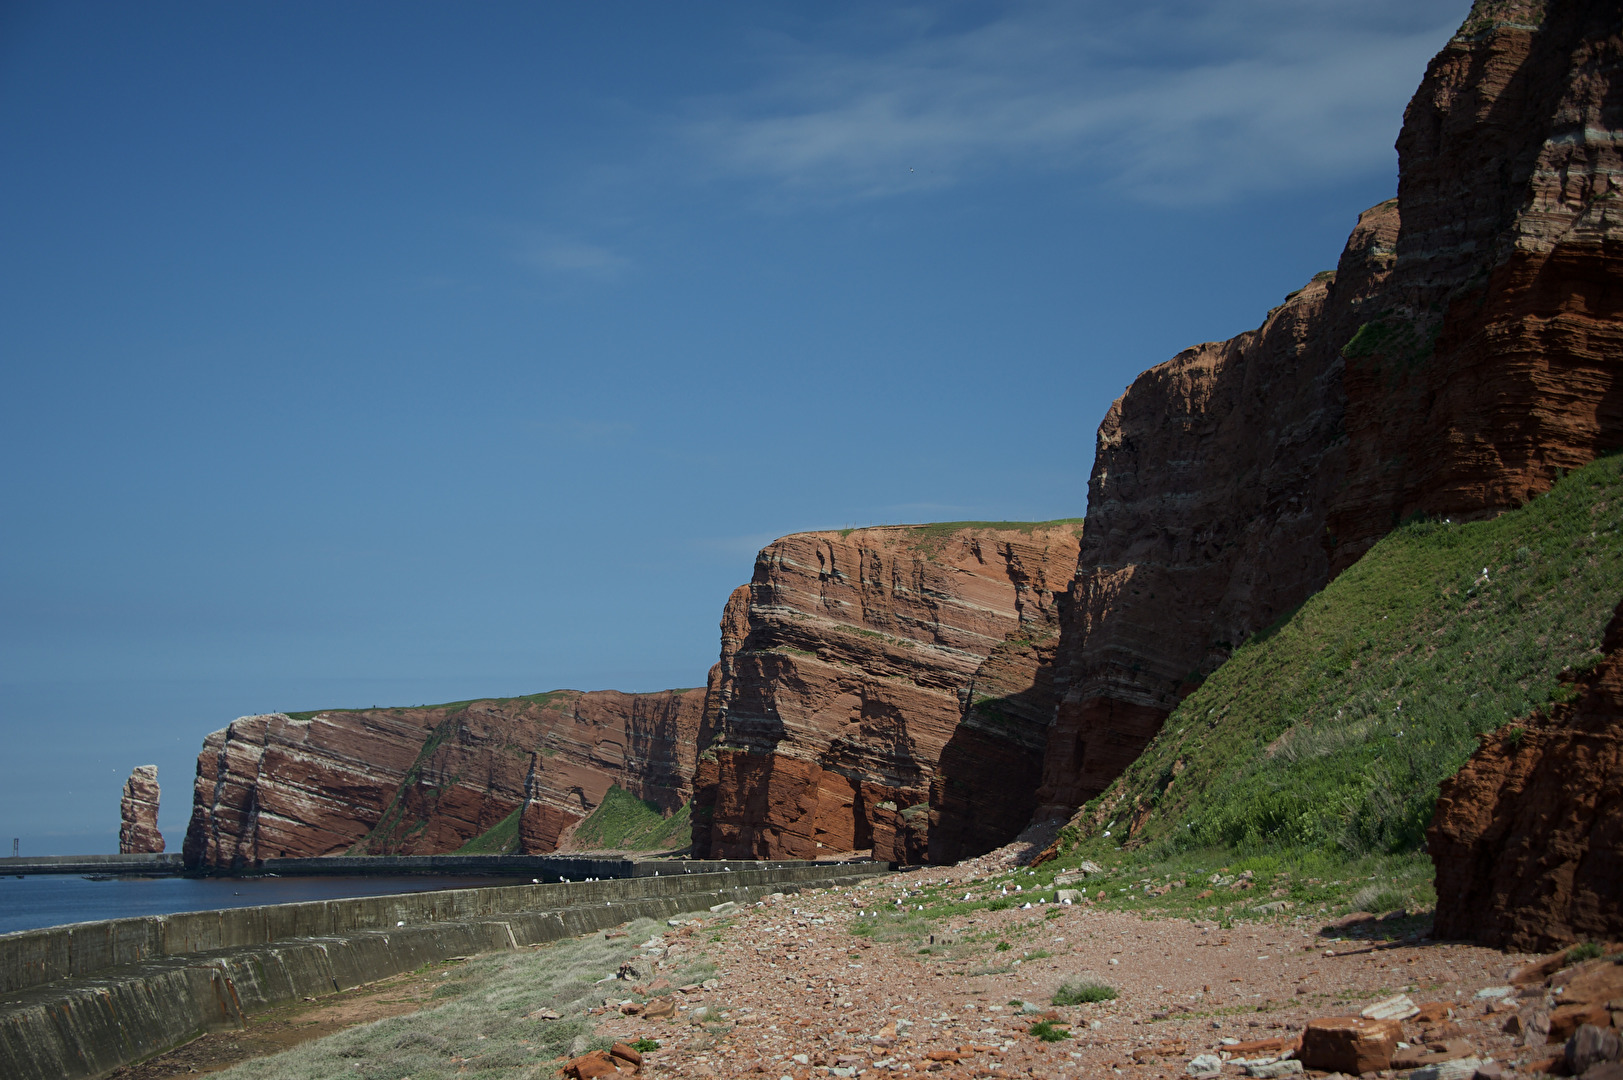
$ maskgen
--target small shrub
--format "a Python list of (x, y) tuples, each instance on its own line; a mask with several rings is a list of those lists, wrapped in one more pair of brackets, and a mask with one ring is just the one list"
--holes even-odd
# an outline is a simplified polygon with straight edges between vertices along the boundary
[(1406, 894), (1400, 891), (1387, 889), (1377, 893), (1370, 902), (1368, 911), (1378, 914), (1405, 909), (1408, 903), (1408, 898)]
[(1000, 941), (996, 947), (996, 951), (1001, 952), (1009, 951), (1012, 947), (1010, 943), (1006, 941)]
[(1108, 985), (1093, 981), (1081, 981), (1079, 982), (1067, 982), (1061, 985), (1051, 1000), (1054, 1006), (1067, 1006), (1112, 1000), (1118, 997), (1118, 990)]
[(640, 1053), (647, 1053), (659, 1049), (661, 1044), (657, 1041), (646, 1037), (643, 1037), (630, 1044), (630, 1047)]
[(1567, 964), (1574, 964), (1584, 961), (1597, 958), (1603, 955), (1603, 948), (1596, 942), (1586, 942), (1575, 946), (1568, 950), (1564, 959)]
[(1055, 1042), (1070, 1038), (1069, 1032), (1065, 1028), (1056, 1025), (1053, 1021), (1044, 1020), (1031, 1025), (1028, 1033), (1046, 1042)]
[(987, 910), (992, 911), (999, 911), (1008, 909), (1014, 907), (1014, 901), (1006, 897), (1000, 897), (990, 902), (987, 906)]

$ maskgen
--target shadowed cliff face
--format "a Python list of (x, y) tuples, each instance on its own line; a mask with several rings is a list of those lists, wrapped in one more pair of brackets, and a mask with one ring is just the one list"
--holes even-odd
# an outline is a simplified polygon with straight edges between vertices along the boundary
[(503, 824), (513, 834), (517, 849), (530, 854), (556, 850), (571, 827), (597, 807), (612, 784), (671, 812), (687, 801), (703, 705), (702, 689), (638, 695), (570, 691), (436, 707), (335, 711), (299, 717), (277, 714), (245, 717), (207, 737), (198, 764), (193, 813), (184, 848), (188, 865), (229, 866), (264, 858), (313, 856), (346, 852), (424, 854), (449, 852)]
[(1623, 444), (1623, 104), (1623, 15), (1615, 2), (1576, 0), (1554, 4), (1536, 32), (1543, 4), (1479, 5), (1462, 32), (1433, 60), (1408, 110), (1398, 143), (1403, 226), (1381, 316), (1347, 349), (1348, 484), (1333, 503), (1327, 522), (1334, 570), (1349, 565), (1397, 522), (1419, 513), (1474, 518), (1519, 505), (1550, 488), (1557, 476)]
[(776, 541), (759, 554), (752, 583), (733, 592), (722, 617), (722, 659), (712, 672), (710, 713), (715, 731), (695, 781), (695, 849), (719, 857), (806, 857), (873, 848), (882, 859), (955, 858), (1008, 840), (1027, 822), (1053, 697), (1045, 676), (1038, 678), (1056, 643), (1060, 600), (1075, 565), (1079, 521), (1027, 525), (938, 525), (799, 534)]
[(1623, 931), (1623, 812), (1623, 609), (1621, 605), (1608, 628), (1602, 660), (1595, 668), (1572, 679), (1573, 701), (1482, 736), (1482, 745), (1457, 775), (1444, 782), (1428, 836), (1428, 849), (1437, 868), (1436, 931), (1439, 937), (1473, 939), (1487, 945), (1522, 951), (1546, 951), (1579, 942), (1616, 940)]
[(1141, 375), (1111, 408), (1100, 428), (1090, 491), (1088, 524), (1055, 672), (1065, 689), (1047, 742), (1040, 802), (1044, 813), (1063, 814), (1101, 791), (1142, 751), (1176, 703), (1251, 633), (1279, 619), (1329, 580), (1329, 562), (1323, 543), (1326, 509), (1346, 477), (1341, 347), (1368, 317), (1390, 274), (1400, 218), (1394, 201), (1363, 213), (1334, 274), (1319, 275), (1272, 313), (1260, 328), (1225, 342), (1200, 345)]
[(1429, 68), (1399, 135), (1400, 198), (1363, 214), (1331, 281), (1316, 279), (1248, 334), (1189, 350), (1138, 377), (1100, 425), (1084, 543), (1054, 675), (1064, 691), (1046, 749), (1040, 813), (1061, 813), (1099, 794), (1145, 747), (1175, 703), (1239, 643), (1286, 614), (1413, 513), (1478, 517), (1518, 505), (1551, 486), (1559, 469), (1581, 465), (1623, 443), (1623, 160), (1623, 82), (1617, 5), (1591, 0), (1554, 5), (1546, 21), (1541, 3), (1483, 1)]

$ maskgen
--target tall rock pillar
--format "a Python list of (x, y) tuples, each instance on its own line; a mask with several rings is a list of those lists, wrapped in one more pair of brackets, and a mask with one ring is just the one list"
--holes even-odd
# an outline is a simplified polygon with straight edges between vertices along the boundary
[(121, 805), (120, 854), (155, 854), (165, 852), (165, 843), (157, 824), (160, 792), (155, 764), (135, 767), (123, 787)]

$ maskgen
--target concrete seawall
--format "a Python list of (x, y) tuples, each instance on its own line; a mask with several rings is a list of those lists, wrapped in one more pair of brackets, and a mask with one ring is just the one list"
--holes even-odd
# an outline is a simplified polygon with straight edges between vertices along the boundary
[(181, 854), (104, 854), (89, 855), (0, 858), (0, 875), (85, 874), (154, 875), (171, 876), (184, 872), (183, 860)]
[(0, 1075), (12, 1080), (93, 1080), (119, 1067), (181, 1044), (207, 1031), (240, 1026), (247, 1014), (306, 997), (318, 997), (451, 957), (521, 947), (588, 933), (640, 917), (662, 918), (731, 900), (752, 901), (768, 893), (845, 884), (886, 872), (881, 863), (803, 864), (788, 867), (640, 877), (582, 883), (522, 885), (253, 907), (88, 923), (0, 936)]
[(134, 854), (0, 858), (0, 875), (79, 874), (241, 876), (397, 875), (519, 875), (578, 881), (588, 878), (651, 876), (658, 874), (719, 872), (734, 867), (762, 868), (805, 865), (802, 861), (740, 863), (717, 860), (641, 859), (564, 855), (493, 855), (325, 856), (313, 858), (272, 858), (241, 868), (186, 868), (180, 854)]

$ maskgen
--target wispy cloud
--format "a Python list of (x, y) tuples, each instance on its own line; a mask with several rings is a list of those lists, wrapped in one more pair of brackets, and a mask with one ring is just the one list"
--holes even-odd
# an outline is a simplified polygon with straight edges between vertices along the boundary
[(1372, 0), (1356, 5), (1316, 0), (1232, 0), (1226, 3), (1023, 3), (1000, 8), (1000, 17), (965, 27), (925, 18), (896, 19), (843, 36), (862, 45), (845, 47), (781, 38), (765, 46), (774, 73), (745, 95), (695, 102), (682, 131), (717, 173), (769, 181), (778, 192), (821, 201), (889, 196), (1010, 170), (1062, 170), (1147, 201), (1210, 201), (1389, 166), (1402, 110), (1429, 60), (1465, 14), (1466, 0)]
[(584, 242), (551, 238), (537, 238), (523, 246), (517, 256), (520, 262), (547, 273), (604, 280), (615, 278), (631, 267), (631, 261), (606, 246)]

